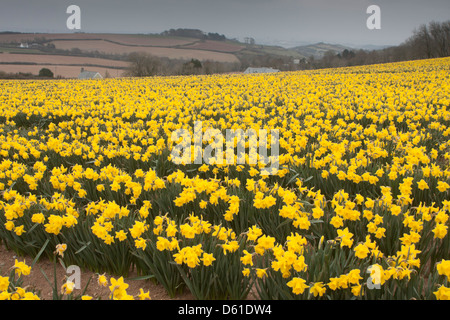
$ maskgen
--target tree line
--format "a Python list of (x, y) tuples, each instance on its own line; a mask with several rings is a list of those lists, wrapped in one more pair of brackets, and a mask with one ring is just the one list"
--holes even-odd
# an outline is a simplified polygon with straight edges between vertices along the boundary
[(129, 67), (124, 73), (125, 76), (135, 77), (154, 76), (192, 75), (208, 74), (225, 73), (239, 70), (241, 64), (237, 63), (229, 63), (213, 61), (209, 60), (203, 61), (196, 59), (187, 60), (175, 59), (171, 59), (164, 57), (158, 57), (145, 52), (135, 52), (128, 55)]
[[(0, 71), (0, 79), (24, 79), (22, 80), (29, 79), (50, 79), (54, 78), (54, 74), (50, 69), (46, 68), (41, 68), (38, 74), (38, 75), (33, 74), (29, 72), (19, 72), (15, 73)], [(61, 76), (56, 78), (61, 79)]]
[[(301, 59), (295, 63), (293, 57), (270, 54), (244, 54), (236, 53), (240, 63), (225, 63), (209, 61), (199, 61), (194, 58), (190, 61), (172, 60), (153, 56), (143, 53), (134, 53), (129, 55), (130, 67), (126, 75), (134, 76), (173, 75), (206, 74), (243, 71), (248, 67), (270, 67), (284, 71), (291, 71), (313, 69), (342, 67), (412, 60), (430, 58), (445, 57), (450, 55), (450, 20), (443, 22), (433, 22), (419, 26), (408, 39), (399, 45), (377, 50), (345, 50), (338, 53), (331, 51), (326, 52), (321, 58), (310, 57)], [(199, 37), (204, 33), (199, 30), (189, 29), (170, 29), (166, 35), (173, 35)]]
[(206, 33), (198, 29), (193, 29), (180, 28), (176, 29), (169, 29), (159, 34), (163, 36), (185, 37), (206, 40), (211, 40), (222, 41), (226, 40), (226, 39), (225, 35), (216, 33)]
[[(433, 21), (427, 24), (420, 25), (406, 41), (399, 45), (379, 50), (345, 50), (338, 53), (331, 51), (326, 52), (323, 57), (319, 58), (310, 57), (301, 59), (295, 63), (293, 57), (261, 53), (253, 54), (235, 53), (240, 62), (234, 63), (219, 62), (209, 60), (200, 62), (198, 59), (184, 60), (171, 59), (164, 57), (158, 57), (142, 52), (137, 52), (126, 55), (106, 55), (98, 52), (88, 53), (75, 49), (63, 52), (68, 55), (90, 56), (129, 61), (129, 66), (124, 75), (137, 77), (152, 76), (191, 75), (242, 72), (248, 67), (270, 67), (284, 71), (290, 71), (351, 66), (393, 62), (431, 58), (445, 57), (450, 55), (450, 20), (443, 22), (437, 22)], [(167, 36), (179, 36), (215, 40), (226, 39), (225, 36), (214, 33), (208, 33), (195, 29), (171, 29), (160, 34)], [(8, 74), (1, 72), (0, 78), (24, 78), (35, 77), (30, 74)], [(56, 54), (61, 52), (49, 44), (39, 49)]]
[(320, 59), (315, 59), (311, 57), (309, 59), (301, 61), (302, 69), (311, 69), (337, 67), (351, 66), (404, 61), (422, 59), (445, 57), (450, 56), (450, 20), (443, 22), (437, 22), (433, 21), (427, 24), (420, 25), (406, 41), (399, 45), (377, 50), (368, 51), (364, 50), (345, 50), (341, 53), (337, 53), (329, 51)]

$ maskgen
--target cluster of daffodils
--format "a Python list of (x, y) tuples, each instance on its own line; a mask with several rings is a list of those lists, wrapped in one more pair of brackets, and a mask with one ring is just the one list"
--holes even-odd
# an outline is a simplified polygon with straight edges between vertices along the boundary
[[(448, 285), (450, 189), (450, 87), (448, 81), (449, 58), (442, 58), (377, 65), (271, 74), (127, 78), (108, 81), (2, 81), (0, 98), (0, 239), (15, 251), (34, 256), (39, 253), (53, 255), (51, 247), (63, 242), (68, 244), (63, 256), (68, 262), (102, 272), (126, 275), (132, 266), (144, 276), (154, 277), (172, 294), (185, 285), (199, 298), (244, 298), (253, 286), (261, 298), (344, 299), (353, 298), (448, 299)], [(253, 141), (238, 141), (246, 130), (278, 130), (278, 169), (268, 176), (261, 155), (249, 154)], [(112, 283), (112, 298), (129, 298), (120, 277)], [(234, 140), (230, 141), (210, 136), (208, 128), (224, 134), (228, 130), (234, 130)], [(183, 158), (180, 163), (173, 159), (173, 152), (185, 141)], [(215, 163), (196, 162), (198, 153), (214, 155)], [(268, 134), (266, 150), (271, 153), (273, 137)], [(186, 140), (175, 133), (181, 129), (191, 138)], [(197, 122), (202, 122), (201, 130), (194, 129)], [(69, 282), (62, 292), (72, 290)], [(227, 287), (222, 281), (235, 280)], [(206, 278), (215, 285), (204, 284)], [(263, 148), (261, 138), (256, 145)]]
[(19, 280), (24, 276), (30, 275), (31, 267), (26, 264), (25, 261), (19, 261), (15, 258), (15, 263), (13, 267), (13, 277), (0, 276), (0, 300), (40, 300), (40, 297), (33, 291), (29, 291), (26, 287), (24, 288), (18, 285), (18, 280), (15, 279), (16, 275)]

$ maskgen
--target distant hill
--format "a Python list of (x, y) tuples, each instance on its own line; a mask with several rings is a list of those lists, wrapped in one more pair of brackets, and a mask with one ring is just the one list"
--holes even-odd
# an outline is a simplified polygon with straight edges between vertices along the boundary
[(209, 33), (204, 32), (198, 29), (193, 29), (180, 28), (176, 29), (173, 29), (167, 30), (159, 34), (163, 36), (184, 37), (193, 38), (198, 39), (209, 40), (224, 41), (228, 39), (223, 34), (213, 33), (209, 32)]
[(336, 54), (340, 53), (346, 49), (350, 51), (355, 49), (347, 46), (336, 44), (331, 44), (320, 42), (319, 43), (299, 46), (291, 48), (289, 49), (295, 51), (305, 57), (309, 57), (313, 56), (316, 60), (322, 58), (327, 51), (330, 51)]
[[(0, 70), (11, 72), (28, 72), (35, 73), (42, 67), (51, 68), (55, 74), (64, 77), (75, 77), (78, 67), (88, 67), (115, 75), (121, 74), (126, 68), (123, 63), (127, 61), (128, 55), (134, 52), (143, 52), (162, 59), (189, 61), (193, 59), (205, 62), (228, 64), (224, 71), (242, 71), (249, 67), (273, 67), (278, 69), (291, 70), (294, 59), (308, 58), (297, 51), (279, 46), (262, 45), (251, 42), (244, 43), (234, 39), (228, 39), (223, 35), (216, 33), (206, 32), (196, 29), (171, 29), (158, 34), (120, 34), (98, 33), (30, 33), (0, 32)], [(70, 56), (72, 59), (63, 59), (63, 56)], [(66, 71), (70, 65), (71, 72)], [(123, 62), (118, 65), (117, 61)]]
[[(388, 48), (393, 46), (391, 45), (372, 45), (368, 44), (370, 45), (361, 45), (357, 47), (357, 49), (368, 50), (366, 51), (379, 50), (385, 49)], [(355, 48), (356, 50), (356, 47)]]
[(304, 45), (288, 48), (277, 45), (257, 44), (252, 38), (248, 38), (244, 43), (234, 39), (228, 39), (223, 35), (216, 33), (209, 33), (196, 29), (171, 29), (158, 34), (120, 34), (98, 33), (34, 33), (0, 32), (0, 71), (11, 72), (30, 72), (35, 74), (43, 67), (51, 69), (56, 76), (67, 77), (76, 77), (82, 67), (97, 71), (104, 75), (121, 76), (128, 66), (128, 58), (131, 53), (142, 52), (158, 58), (172, 61), (167, 63), (172, 65), (195, 60), (205, 63), (205, 68), (202, 72), (212, 73), (217, 72), (237, 72), (242, 71), (249, 67), (270, 67), (284, 71), (297, 70), (305, 67), (304, 62), (311, 56), (319, 60), (328, 51), (338, 54), (345, 50), (359, 50), (347, 46), (336, 44), (320, 43)]
[(222, 35), (214, 33), (203, 33), (199, 30), (179, 29), (177, 30), (170, 30), (163, 34), (130, 34), (86, 33), (34, 33), (0, 32), (0, 70), (9, 73), (28, 73), (37, 74), (42, 67), (51, 69), (56, 76), (75, 78), (82, 67), (99, 72), (103, 75), (122, 76), (128, 65), (127, 60), (128, 55), (134, 52), (144, 52), (159, 58), (186, 61), (194, 59), (216, 63), (240, 63), (236, 54), (246, 46), (241, 43), (225, 39)]
[[(189, 60), (193, 58), (201, 60), (210, 60), (222, 62), (238, 62), (237, 58), (232, 54), (244, 48), (244, 44), (224, 39), (221, 35), (210, 33), (205, 35), (202, 39), (197, 38), (202, 34), (200, 30), (178, 29), (159, 34), (119, 34), (97, 33), (41, 33), (37, 34), (15, 33), (8, 33), (0, 34), (0, 51), (14, 51), (14, 53), (27, 53), (24, 47), (19, 47), (21, 43), (26, 43), (26, 49), (39, 50), (43, 53), (64, 54), (83, 56), (93, 56), (105, 58), (108, 57), (123, 58), (130, 53), (140, 51), (149, 53), (159, 57), (167, 57), (173, 59), (184, 59)], [(216, 38), (221, 40), (211, 40)]]

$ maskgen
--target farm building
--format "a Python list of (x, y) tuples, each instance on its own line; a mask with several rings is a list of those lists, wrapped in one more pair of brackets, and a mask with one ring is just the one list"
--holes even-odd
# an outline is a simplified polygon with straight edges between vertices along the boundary
[(281, 70), (270, 68), (264, 67), (258, 68), (248, 67), (244, 72), (244, 74), (257, 73), (269, 73), (278, 72)]
[(87, 71), (82, 68), (80, 73), (78, 77), (78, 79), (101, 79), (103, 78), (101, 74), (97, 72), (93, 71)]

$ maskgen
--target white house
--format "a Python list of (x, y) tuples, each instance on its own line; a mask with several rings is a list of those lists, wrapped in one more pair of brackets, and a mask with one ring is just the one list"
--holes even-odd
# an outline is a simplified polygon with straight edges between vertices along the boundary
[(270, 68), (264, 67), (258, 68), (248, 67), (244, 72), (244, 74), (262, 73), (271, 73), (278, 72), (281, 70)]
[(81, 68), (81, 71), (78, 77), (78, 79), (101, 79), (103, 78), (101, 74), (97, 72), (93, 71), (87, 71), (83, 69), (85, 68)]

